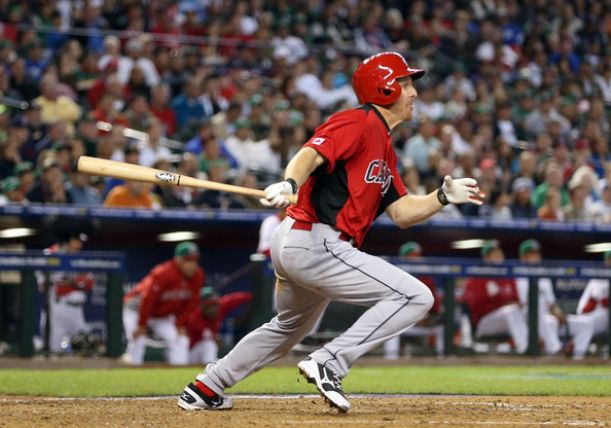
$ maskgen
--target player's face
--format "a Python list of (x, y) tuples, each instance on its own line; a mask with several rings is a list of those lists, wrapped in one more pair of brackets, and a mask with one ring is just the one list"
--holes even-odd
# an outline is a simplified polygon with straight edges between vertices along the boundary
[(189, 278), (193, 277), (197, 270), (198, 266), (198, 261), (184, 258), (181, 257), (177, 259), (179, 268), (182, 273), (185, 277)]
[(491, 250), (488, 255), (487, 254), (486, 260), (490, 262), (503, 262), (504, 260), (504, 255), (503, 251), (499, 248), (494, 248), (496, 249)]
[(537, 251), (530, 251), (522, 255), (522, 261), (526, 262), (527, 263), (537, 263), (541, 261), (541, 254)]
[(211, 319), (216, 319), (218, 312), (219, 306), (216, 304), (202, 304), (201, 307), (201, 311), (204, 318)]
[(404, 120), (410, 120), (413, 115), (413, 111), (414, 107), (413, 104), (418, 94), (417, 91), (413, 85), (413, 81), (411, 77), (406, 77), (398, 80), (398, 83), (401, 85), (402, 89), (401, 95), (396, 103), (400, 113)]

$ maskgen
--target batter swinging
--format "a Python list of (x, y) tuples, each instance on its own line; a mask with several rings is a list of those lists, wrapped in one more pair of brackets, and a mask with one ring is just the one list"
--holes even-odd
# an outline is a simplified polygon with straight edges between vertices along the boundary
[(365, 59), (354, 72), (353, 87), (362, 106), (333, 114), (287, 165), (284, 181), (268, 186), (263, 204), (279, 208), (289, 206), (288, 196), (298, 192), (298, 204), (288, 209), (288, 215), (277, 228), (271, 248), (271, 256), (277, 279), (276, 291), (278, 315), (242, 339), (228, 355), (207, 367), (183, 392), (178, 401), (179, 406), (186, 410), (230, 409), (233, 401), (223, 391), (285, 354), (311, 330), (331, 300), (371, 307), (348, 330), (297, 364), (301, 374), (316, 387), (329, 404), (343, 412), (348, 412), (351, 406), (342, 389), (341, 380), (359, 357), (403, 331), (427, 315), (434, 301), (430, 290), (417, 279), (391, 264), (358, 249), (375, 218), (384, 212), (400, 227), (404, 228), (428, 218), (449, 203), (482, 203), (482, 196), (475, 180), (471, 178), (453, 179), (447, 175), (438, 191), (425, 196), (408, 195), (397, 170), (397, 159), (391, 143), (391, 129), (412, 117), (413, 104), (417, 94), (412, 82), (424, 74), (423, 70), (411, 68), (400, 54), (385, 52)]

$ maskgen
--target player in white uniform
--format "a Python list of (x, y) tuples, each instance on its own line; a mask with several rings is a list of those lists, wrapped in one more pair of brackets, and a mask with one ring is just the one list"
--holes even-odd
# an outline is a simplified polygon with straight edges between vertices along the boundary
[[(573, 338), (574, 345), (573, 356), (574, 359), (583, 359), (594, 336), (606, 332), (609, 326), (609, 279), (591, 279), (584, 290), (578, 304), (577, 311), (577, 315), (568, 315), (569, 328), (569, 332)], [(607, 251), (604, 255), (605, 266), (611, 266), (611, 251)]]
[[(90, 292), (95, 282), (94, 276), (89, 273), (55, 271), (48, 274), (37, 272), (36, 276), (40, 287), (48, 287), (48, 314), (44, 314), (49, 317), (49, 336), (48, 340), (49, 350), (55, 354), (66, 350), (61, 344), (67, 344), (71, 338), (80, 333), (88, 332), (89, 328), (86, 322), (83, 307), (87, 299), (87, 293)], [(83, 244), (87, 239), (87, 235), (80, 233), (70, 234), (66, 241), (52, 246), (45, 250), (46, 254), (76, 253), (82, 250)], [(44, 328), (46, 318), (41, 319)]]
[(384, 212), (399, 226), (406, 227), (429, 218), (449, 203), (482, 203), (482, 196), (475, 179), (454, 179), (447, 175), (440, 189), (425, 196), (408, 195), (397, 169), (397, 158), (391, 143), (391, 130), (411, 117), (417, 92), (412, 82), (423, 75), (425, 71), (411, 68), (402, 56), (393, 52), (385, 52), (366, 59), (357, 68), (353, 77), (353, 86), (362, 106), (336, 113), (329, 118), (287, 165), (284, 181), (267, 186), (264, 204), (278, 208), (289, 207), (289, 196), (298, 193), (298, 200), (276, 231), (271, 249), (271, 256), (277, 279), (276, 291), (278, 315), (242, 339), (228, 355), (211, 365), (182, 391), (177, 404), (185, 410), (227, 409), (232, 407), (232, 400), (224, 395), (224, 390), (284, 355), (310, 331), (331, 300), (367, 306), (368, 310), (346, 331), (298, 364), (301, 374), (318, 389), (329, 404), (343, 412), (349, 411), (350, 405), (343, 391), (341, 381), (358, 358), (406, 329), (426, 316), (433, 303), (432, 293), (420, 281), (393, 265), (358, 249), (375, 218)]
[[(562, 344), (559, 337), (560, 325), (567, 323), (562, 309), (557, 305), (552, 282), (550, 278), (539, 278), (538, 283), (539, 299), (538, 318), (539, 337), (543, 340), (545, 353), (551, 355), (556, 354), (562, 350)], [(541, 262), (541, 248), (539, 242), (533, 239), (529, 239), (522, 242), (519, 247), (519, 256), (521, 262), (528, 263), (537, 264)], [(526, 317), (528, 313), (529, 278), (516, 278), (517, 289)]]

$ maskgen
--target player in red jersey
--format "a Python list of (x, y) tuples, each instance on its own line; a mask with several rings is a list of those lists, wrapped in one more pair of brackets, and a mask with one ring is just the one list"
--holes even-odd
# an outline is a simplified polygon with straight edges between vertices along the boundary
[(203, 287), (200, 293), (200, 304), (194, 311), (189, 314), (186, 323), (186, 327), (190, 342), (189, 361), (190, 364), (204, 363), (205, 364), (214, 361), (218, 358), (218, 353), (219, 331), (224, 320), (231, 311), (252, 300), (252, 293), (248, 292), (239, 292), (229, 293), (219, 297), (213, 287)]
[(198, 264), (199, 249), (194, 242), (182, 242), (176, 246), (174, 258), (158, 265), (132, 290), (124, 298), (123, 322), (128, 343), (127, 352), (131, 364), (139, 365), (143, 363), (147, 330), (151, 328), (164, 342), (168, 362), (173, 365), (187, 364), (189, 344), (186, 328), (187, 317), (196, 309), (199, 303), (199, 293), (204, 281), (204, 272)]
[[(475, 338), (497, 335), (507, 333), (512, 337), (516, 350), (520, 354), (526, 351), (528, 343), (528, 329), (525, 315), (521, 308), (515, 278), (496, 278), (474, 277), (466, 280), (464, 295), (464, 301), (468, 308)], [(482, 248), (482, 257), (485, 262), (491, 263), (504, 261), (504, 254), (497, 240), (491, 240), (485, 242)]]
[(380, 258), (369, 255), (358, 249), (374, 219), (384, 212), (399, 226), (404, 228), (431, 217), (447, 203), (482, 203), (477, 181), (470, 178), (457, 179), (447, 176), (439, 189), (426, 196), (408, 195), (397, 170), (397, 158), (391, 143), (391, 130), (412, 117), (413, 104), (417, 94), (413, 82), (423, 75), (425, 71), (410, 67), (401, 55), (393, 52), (384, 52), (365, 59), (354, 72), (353, 85), (361, 106), (334, 114), (322, 125), (287, 165), (284, 181), (268, 186), (263, 204), (279, 208), (288, 207), (290, 195), (298, 194), (298, 204), (288, 209), (288, 214), (276, 231), (271, 248), (272, 261), (277, 278), (276, 295), (278, 316), (243, 338), (227, 356), (211, 365), (185, 388), (178, 401), (179, 406), (188, 410), (232, 408), (232, 400), (223, 394), (224, 390), (283, 355), (310, 332), (331, 300), (370, 306), (351, 328), (298, 364), (299, 370), (309, 382), (313, 383), (330, 404), (345, 413), (351, 408), (340, 383), (356, 359), (404, 330), (426, 316), (435, 301), (429, 289), (414, 277)]

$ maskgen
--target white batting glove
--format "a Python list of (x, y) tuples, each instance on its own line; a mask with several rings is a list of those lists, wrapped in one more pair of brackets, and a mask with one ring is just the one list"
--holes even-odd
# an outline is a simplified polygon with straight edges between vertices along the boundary
[(294, 195), (293, 186), (290, 182), (286, 181), (275, 183), (270, 185), (265, 189), (266, 197), (259, 200), (261, 204), (267, 207), (284, 208), (288, 207), (291, 203), (287, 197), (288, 196)]
[(444, 205), (451, 203), (456, 204), (471, 203), (482, 206), (485, 195), (481, 192), (475, 179), (471, 178), (466, 178), (454, 179), (449, 175), (444, 177), (443, 185), (438, 189), (437, 196), (440, 202)]

